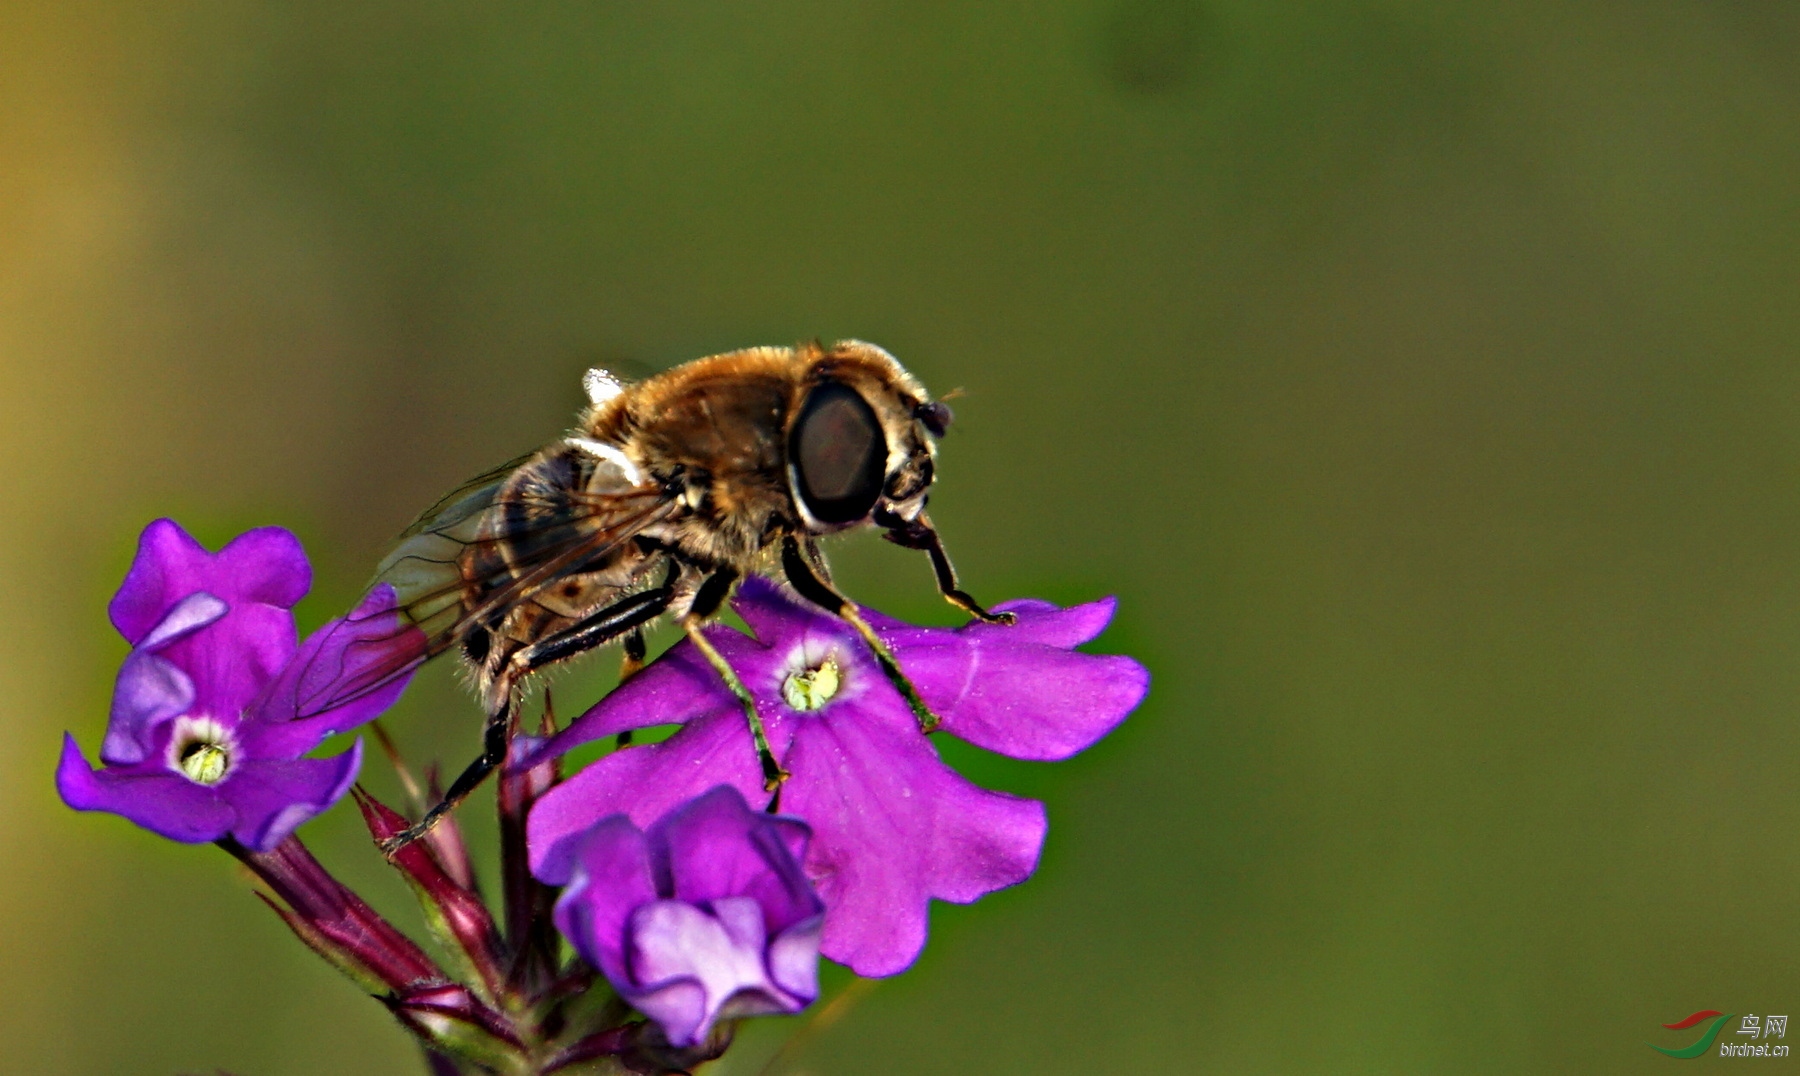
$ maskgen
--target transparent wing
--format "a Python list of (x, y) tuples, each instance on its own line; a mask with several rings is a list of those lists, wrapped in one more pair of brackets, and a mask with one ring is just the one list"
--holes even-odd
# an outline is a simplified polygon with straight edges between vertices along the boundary
[(447, 493), (415, 519), (399, 536), (403, 540), (432, 528), (450, 526), (455, 522), (488, 509), (501, 488), (510, 476), (536, 456), (537, 451), (523, 454), (473, 477)]
[(383, 561), (365, 598), (349, 616), (326, 627), (297, 659), (306, 664), (287, 680), (293, 716), (306, 719), (357, 703), (398, 682), (428, 660), (456, 646), (469, 627), (495, 619), (549, 583), (604, 558), (641, 531), (671, 514), (675, 505), (659, 485), (623, 486), (615, 491), (594, 492), (526, 483), (503, 503), (497, 496), (519, 465), (494, 471), (450, 494), (409, 529), (398, 547)]

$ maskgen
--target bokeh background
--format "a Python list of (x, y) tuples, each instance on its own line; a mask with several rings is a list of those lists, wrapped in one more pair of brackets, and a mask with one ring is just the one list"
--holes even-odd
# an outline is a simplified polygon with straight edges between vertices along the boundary
[[(855, 335), (889, 346), (936, 391), (964, 388), (933, 508), (971, 587), (984, 597), (1120, 595), (1120, 618), (1099, 648), (1137, 654), (1157, 677), (1151, 701), (1107, 743), (1057, 768), (944, 749), (978, 781), (1047, 799), (1053, 827), (1040, 876), (972, 907), (937, 906), (926, 956), (781, 1061), (783, 1073), (1636, 1072), (1667, 1063), (1643, 1043), (1685, 1044), (1656, 1026), (1704, 1008), (1764, 1014), (1800, 1008), (1800, 27), (1800, 7), (1774, 0), (1593, 4), (1104, 0), (1022, 3), (7, 3), (0, 5), (0, 448), (9, 490), (0, 541), (0, 1033), (8, 1071), (55, 1075), (232, 1071), (247, 1076), (418, 1072), (416, 1054), (383, 1013), (290, 940), (225, 857), (60, 807), (50, 777), (62, 729), (96, 744), (121, 646), (103, 612), (144, 521), (173, 514), (213, 544), (255, 523), (299, 531), (319, 566), (308, 626), (348, 604), (395, 532), (449, 484), (557, 435), (580, 405), (579, 371), (596, 362), (642, 372), (735, 346)], [(869, 540), (841, 543), (839, 567), (863, 601), (918, 619), (947, 620), (918, 558)], [(446, 669), (423, 677), (392, 726), (415, 757), (467, 758), (478, 718)], [(400, 915), (407, 900), (341, 810), (308, 828), (322, 856)], [(717, 1071), (754, 1074), (798, 1022), (761, 1021)], [(566, 696), (604, 688), (607, 661), (568, 678)]]

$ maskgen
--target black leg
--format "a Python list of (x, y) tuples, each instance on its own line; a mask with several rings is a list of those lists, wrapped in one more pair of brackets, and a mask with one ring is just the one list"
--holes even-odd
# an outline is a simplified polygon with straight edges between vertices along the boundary
[(797, 540), (790, 537), (784, 540), (782, 554), (784, 571), (789, 581), (803, 597), (831, 613), (838, 614), (852, 605), (848, 600), (811, 570), (810, 566), (801, 554)]
[(812, 572), (796, 539), (790, 535), (783, 541), (782, 558), (784, 571), (789, 581), (801, 595), (844, 620), (857, 630), (876, 657), (886, 676), (906, 701), (914, 714), (922, 732), (931, 733), (938, 727), (939, 720), (919, 695), (916, 688), (905, 675), (891, 651), (862, 617), (852, 602)]
[(380, 843), (381, 852), (390, 858), (413, 841), (425, 835), (451, 810), (476, 788), (497, 767), (504, 762), (507, 752), (511, 703), (509, 698), (488, 719), (484, 729), (484, 748), (482, 754), (467, 766), (451, 785), (441, 800), (426, 812), (419, 822)]
[[(631, 630), (624, 638), (622, 646), (623, 652), (619, 681), (621, 685), (644, 668), (647, 650), (642, 628)], [(632, 730), (627, 730), (615, 736), (615, 749), (627, 746), (632, 742), (633, 736)]]
[(713, 570), (706, 578), (696, 593), (687, 615), (702, 620), (711, 618), (723, 605), (739, 575), (735, 569), (726, 567)]
[(620, 679), (621, 684), (643, 668), (648, 653), (642, 627), (633, 629), (625, 635), (622, 643), (623, 655)]
[(827, 562), (817, 542), (810, 538), (806, 538), (802, 543), (802, 550), (805, 555), (807, 562), (817, 577), (828, 585), (834, 585), (834, 580)]
[(599, 611), (580, 622), (528, 646), (514, 654), (508, 661), (508, 679), (515, 683), (525, 675), (542, 667), (603, 645), (626, 633), (635, 631), (667, 610), (674, 597), (672, 588), (661, 587), (631, 595)]
[(441, 799), (416, 824), (382, 843), (382, 851), (390, 856), (428, 831), (481, 783), (490, 772), (505, 761), (509, 742), (508, 726), (514, 688), (529, 672), (607, 643), (626, 631), (636, 632), (645, 623), (664, 613), (673, 599), (674, 570), (659, 588), (635, 593), (600, 610), (580, 622), (520, 650), (509, 659), (490, 698), (489, 718), (484, 730), (484, 752), (464, 769)]
[[(619, 681), (621, 685), (642, 670), (646, 662), (647, 648), (641, 625), (627, 633), (622, 642), (623, 653)], [(681, 573), (681, 564), (671, 557), (668, 572), (663, 584), (663, 589), (671, 589)], [(615, 749), (626, 747), (632, 742), (633, 734), (630, 729), (615, 736)]]
[(931, 561), (938, 589), (949, 603), (985, 622), (1007, 624), (1015, 623), (1016, 617), (1010, 613), (990, 613), (966, 592), (958, 588), (956, 573), (939, 536), (923, 513), (915, 520), (907, 521), (894, 517), (876, 521), (887, 529), (884, 538), (904, 548), (926, 551)]

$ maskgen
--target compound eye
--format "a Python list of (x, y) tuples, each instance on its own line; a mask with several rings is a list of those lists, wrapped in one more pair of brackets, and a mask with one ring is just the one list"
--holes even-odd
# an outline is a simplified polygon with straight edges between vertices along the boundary
[(823, 382), (810, 391), (791, 432), (790, 455), (797, 477), (798, 493), (811, 515), (821, 523), (842, 524), (866, 518), (879, 498), (884, 477), (887, 449), (884, 435), (874, 411), (859, 394), (839, 382)]

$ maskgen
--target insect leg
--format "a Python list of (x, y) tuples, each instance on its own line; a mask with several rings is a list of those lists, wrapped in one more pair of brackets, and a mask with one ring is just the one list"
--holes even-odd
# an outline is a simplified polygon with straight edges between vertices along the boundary
[(515, 684), (526, 675), (544, 666), (576, 655), (605, 644), (628, 632), (637, 633), (641, 645), (641, 626), (665, 612), (674, 597), (673, 587), (665, 586), (638, 592), (602, 609), (576, 624), (523, 648), (509, 659), (506, 680)]
[(644, 666), (648, 650), (641, 627), (632, 629), (622, 640), (623, 656), (620, 677), (621, 683), (638, 673)]
[(451, 785), (440, 801), (427, 811), (420, 821), (397, 834), (380, 842), (381, 853), (391, 858), (407, 845), (428, 833), (441, 819), (480, 784), (490, 772), (504, 761), (508, 746), (508, 728), (512, 705), (510, 697), (505, 697), (495, 711), (490, 714), (484, 727), (484, 748), (482, 754), (467, 766)]
[(1015, 623), (1016, 617), (1011, 612), (991, 613), (966, 592), (958, 588), (956, 573), (938, 534), (923, 514), (910, 522), (897, 518), (876, 521), (887, 528), (884, 538), (905, 548), (928, 552), (940, 593), (952, 605), (985, 622), (1007, 624)]
[(753, 697), (735, 671), (704, 634), (703, 624), (723, 603), (739, 573), (729, 568), (718, 568), (703, 582), (681, 624), (690, 639), (740, 702), (752, 735), (766, 790), (774, 793), (790, 775), (775, 759)]
[(809, 538), (802, 542), (802, 551), (805, 555), (806, 561), (816, 576), (828, 585), (834, 582), (829, 566), (817, 542)]
[(508, 751), (508, 723), (512, 708), (512, 690), (527, 674), (541, 667), (604, 644), (625, 631), (634, 631), (666, 610), (673, 597), (673, 574), (660, 588), (634, 593), (564, 630), (547, 637), (515, 653), (497, 681), (501, 686), (484, 729), (484, 748), (482, 754), (465, 768), (438, 802), (417, 823), (382, 843), (382, 852), (390, 856), (424, 834), (480, 784), (491, 771), (504, 762)]
[[(619, 680), (620, 685), (641, 670), (645, 663), (647, 648), (641, 628), (635, 628), (625, 636), (622, 643), (623, 655)], [(627, 730), (617, 734), (615, 738), (615, 748), (621, 748), (630, 744), (633, 738), (632, 730)]]
[(912, 710), (922, 732), (932, 733), (941, 721), (928, 707), (904, 673), (891, 651), (857, 610), (855, 604), (812, 572), (796, 539), (789, 535), (783, 542), (782, 563), (787, 578), (801, 595), (849, 623), (862, 637), (877, 659), (887, 677)]

